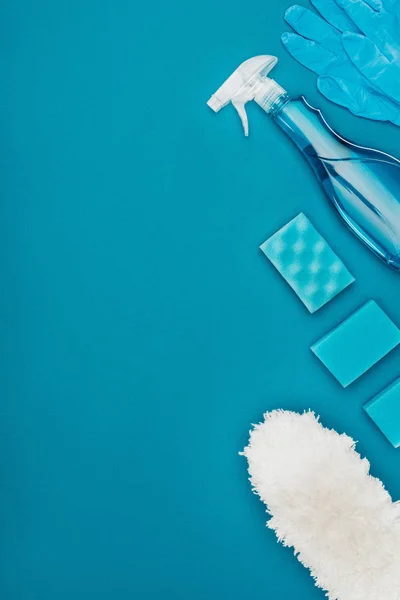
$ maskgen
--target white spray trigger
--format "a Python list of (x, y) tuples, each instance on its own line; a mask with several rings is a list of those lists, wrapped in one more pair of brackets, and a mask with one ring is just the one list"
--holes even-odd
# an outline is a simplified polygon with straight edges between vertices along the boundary
[(239, 114), (244, 130), (245, 136), (248, 136), (248, 120), (245, 105), (247, 102), (253, 100), (258, 92), (265, 82), (268, 74), (278, 61), (277, 57), (266, 55), (260, 55), (243, 62), (210, 98), (206, 104), (216, 113), (230, 102), (231, 102)]
[(244, 100), (240, 99), (232, 99), (232, 105), (234, 106), (238, 113), (242, 123), (244, 130), (244, 134), (247, 138), (249, 131), (249, 129), (247, 113), (245, 107), (246, 102)]

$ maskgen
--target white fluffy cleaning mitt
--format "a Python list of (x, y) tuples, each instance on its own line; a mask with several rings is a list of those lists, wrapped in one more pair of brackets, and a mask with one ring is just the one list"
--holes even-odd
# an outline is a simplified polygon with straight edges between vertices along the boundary
[(270, 518), (267, 525), (284, 545), (292, 547), (299, 561), (310, 570), (317, 586), (325, 590), (330, 600), (400, 600), (400, 503), (394, 503), (381, 482), (369, 474), (370, 463), (355, 451), (355, 441), (349, 437), (323, 427), (311, 411), (301, 414), (285, 411), (273, 411), (265, 415), (265, 420), (251, 431), (249, 444), (243, 452), (248, 461), (250, 480), (254, 490), (266, 505)]

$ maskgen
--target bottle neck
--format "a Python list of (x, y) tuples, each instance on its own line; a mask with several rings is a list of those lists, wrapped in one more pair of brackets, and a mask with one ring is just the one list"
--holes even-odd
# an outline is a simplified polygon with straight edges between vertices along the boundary
[(292, 99), (287, 92), (283, 92), (285, 93), (283, 94), (277, 98), (270, 110), (270, 114), (274, 117), (277, 116), (280, 111), (284, 109), (284, 108), (291, 100)]
[(286, 91), (275, 81), (269, 78), (265, 78), (254, 99), (259, 106), (266, 112), (273, 115), (277, 113), (290, 99), (290, 98)]
[(314, 108), (302, 97), (298, 97), (286, 102), (277, 108), (273, 114), (273, 117), (276, 123), (292, 140), (303, 152), (307, 149), (307, 154), (311, 153), (317, 156), (328, 158), (334, 158), (350, 156), (351, 152), (336, 133), (328, 126), (319, 110)]

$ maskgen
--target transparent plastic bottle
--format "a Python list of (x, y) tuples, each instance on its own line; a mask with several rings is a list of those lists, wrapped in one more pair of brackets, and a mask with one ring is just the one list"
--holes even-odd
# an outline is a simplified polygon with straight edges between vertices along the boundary
[(276, 123), (293, 141), (309, 163), (326, 193), (349, 228), (375, 253), (393, 268), (400, 270), (400, 161), (391, 156), (380, 151), (359, 146), (340, 137), (327, 123), (319, 110), (314, 108), (302, 97), (292, 99), (285, 93), (276, 102), (270, 113)]

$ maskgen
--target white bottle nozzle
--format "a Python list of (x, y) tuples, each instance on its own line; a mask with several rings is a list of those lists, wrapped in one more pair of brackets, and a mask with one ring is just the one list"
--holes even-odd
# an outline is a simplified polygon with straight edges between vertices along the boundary
[(215, 93), (211, 97), (206, 104), (215, 112), (217, 112), (231, 101), (237, 111), (241, 119), (243, 126), (245, 135), (248, 136), (248, 122), (245, 105), (248, 101), (253, 100), (266, 81), (268, 74), (278, 61), (277, 57), (265, 55), (261, 55), (252, 58), (242, 63)]

